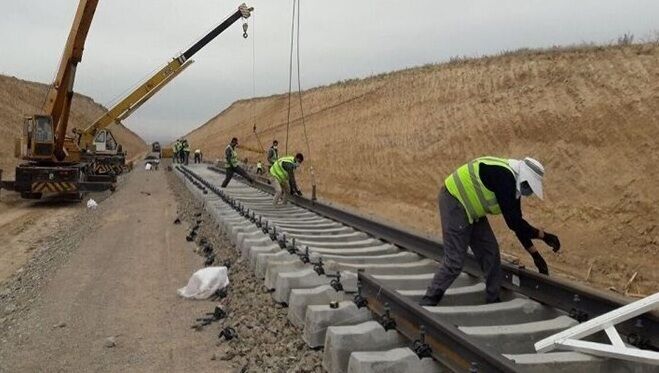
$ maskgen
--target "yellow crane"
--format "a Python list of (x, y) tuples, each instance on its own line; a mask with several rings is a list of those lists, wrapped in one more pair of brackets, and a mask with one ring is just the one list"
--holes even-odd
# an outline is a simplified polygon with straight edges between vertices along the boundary
[[(136, 110), (194, 62), (191, 58), (198, 52), (230, 26), (240, 19), (248, 19), (254, 9), (242, 3), (237, 10), (216, 27), (205, 35), (183, 53), (173, 59), (130, 93), (88, 127), (81, 131), (76, 129), (75, 131), (78, 136), (78, 147), (91, 156), (93, 172), (98, 175), (119, 174), (125, 171), (126, 165), (125, 155), (121, 146), (115, 139), (108, 127), (112, 123), (120, 121), (128, 117)], [(245, 24), (243, 36), (247, 37), (247, 29)]]
[[(184, 52), (171, 61), (84, 130), (74, 130), (78, 140), (66, 135), (70, 106), (73, 95), (73, 85), (77, 63), (81, 60), (84, 44), (98, 0), (81, 0), (68, 39), (56, 79), (49, 90), (43, 114), (34, 115), (25, 119), (22, 137), (17, 147), (20, 151), (19, 156), (27, 162), (16, 167), (16, 181), (2, 181), (0, 172), (0, 187), (21, 193), (22, 198), (39, 199), (45, 193), (67, 194), (79, 198), (81, 192), (106, 190), (113, 187), (117, 175), (123, 171), (125, 166), (125, 153), (107, 127), (111, 124), (127, 117), (194, 62), (190, 58), (235, 22), (249, 17), (253, 9), (242, 3), (235, 12)], [(243, 36), (248, 37), (245, 23)]]
[[(97, 175), (119, 174), (125, 171), (126, 164), (122, 146), (118, 144), (111, 132), (107, 127), (113, 123), (118, 122), (126, 118), (193, 63), (192, 56), (207, 45), (225, 30), (240, 19), (245, 19), (249, 18), (253, 9), (242, 3), (238, 9), (220, 24), (200, 39), (183, 53), (173, 59), (130, 93), (99, 118), (92, 124), (83, 130), (76, 131), (78, 138), (77, 144), (78, 148), (90, 155), (92, 171)], [(247, 36), (245, 24), (244, 29), (244, 36)]]
[(86, 172), (84, 165), (66, 162), (68, 148), (64, 147), (70, 111), (77, 65), (81, 61), (88, 32), (99, 0), (80, 0), (68, 38), (61, 59), (56, 77), (49, 89), (42, 113), (27, 116), (24, 121), (21, 139), (17, 140), (17, 156), (26, 161), (16, 168), (15, 181), (0, 181), (0, 187), (21, 193), (22, 198), (40, 198), (43, 192), (75, 194), (84, 189), (93, 190), (100, 185), (93, 182), (89, 183), (85, 176)]

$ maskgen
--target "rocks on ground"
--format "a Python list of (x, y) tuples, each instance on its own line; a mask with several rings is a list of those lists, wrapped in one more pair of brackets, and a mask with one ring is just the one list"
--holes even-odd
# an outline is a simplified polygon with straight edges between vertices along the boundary
[[(218, 337), (217, 344), (218, 351), (211, 355), (210, 360), (229, 361), (238, 372), (322, 372), (321, 362), (322, 352), (308, 348), (301, 338), (301, 331), (295, 328), (288, 322), (286, 309), (275, 303), (246, 263), (240, 260), (240, 256), (214, 221), (205, 211), (201, 203), (195, 199), (178, 178), (172, 171), (168, 176), (168, 181), (177, 198), (178, 208), (178, 219), (192, 228), (201, 220), (196, 231), (195, 243), (204, 240), (213, 247), (213, 265), (228, 265), (230, 285), (225, 299), (220, 300), (220, 304), (227, 313), (226, 317), (205, 327), (216, 328), (218, 335), (223, 328), (230, 327), (235, 329), (237, 337), (230, 340)], [(210, 257), (199, 248), (200, 266)]]

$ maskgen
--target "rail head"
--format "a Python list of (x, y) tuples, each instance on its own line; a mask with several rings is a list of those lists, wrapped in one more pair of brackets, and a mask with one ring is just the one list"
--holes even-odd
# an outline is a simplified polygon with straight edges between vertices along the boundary
[(414, 341), (418, 339), (422, 329), (425, 333), (424, 340), (431, 348), (433, 357), (454, 371), (467, 373), (475, 362), (480, 371), (513, 372), (519, 371), (513, 362), (499, 354), (471, 340), (469, 336), (462, 332), (454, 325), (434, 316), (428, 311), (409, 299), (388, 288), (376, 278), (361, 271), (358, 276), (361, 287), (361, 296), (367, 300), (367, 307), (375, 314), (381, 317), (388, 311), (391, 318), (395, 321), (396, 329), (408, 339)]

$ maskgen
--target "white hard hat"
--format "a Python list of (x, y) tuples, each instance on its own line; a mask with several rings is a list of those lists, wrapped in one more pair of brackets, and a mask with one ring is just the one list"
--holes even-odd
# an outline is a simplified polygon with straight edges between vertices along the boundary
[(543, 166), (540, 162), (535, 159), (527, 157), (520, 163), (519, 178), (519, 183), (526, 181), (529, 185), (535, 195), (536, 195), (541, 199), (543, 199), (543, 179), (545, 171)]

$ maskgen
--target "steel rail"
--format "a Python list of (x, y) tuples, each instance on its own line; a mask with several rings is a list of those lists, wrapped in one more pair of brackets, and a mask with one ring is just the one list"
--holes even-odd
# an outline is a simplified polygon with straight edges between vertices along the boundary
[(480, 372), (518, 372), (519, 368), (515, 366), (514, 362), (478, 343), (461, 331), (454, 325), (434, 316), (430, 312), (391, 289), (370, 275), (360, 272), (359, 277), (361, 288), (361, 296), (367, 300), (369, 309), (381, 318), (388, 312), (390, 316), (395, 322), (395, 328), (409, 340), (414, 341), (418, 339), (422, 330), (425, 334), (423, 342), (430, 346), (433, 357), (453, 371), (466, 372), (473, 368)]
[[(547, 276), (527, 270), (523, 267), (511, 263), (503, 262), (502, 267), (504, 278), (502, 286), (539, 302), (564, 311), (580, 322), (611, 311), (630, 303), (630, 300), (624, 297), (590, 288), (574, 282)], [(408, 230), (363, 216), (329, 204), (295, 196), (291, 200), (299, 206), (310, 210), (329, 219), (337, 221), (419, 255), (439, 261), (442, 255), (442, 244), (438, 239), (412, 232)], [(627, 336), (630, 343), (640, 342), (644, 348), (656, 350), (659, 345), (659, 312), (650, 312), (617, 325), (619, 332)], [(482, 272), (474, 256), (469, 254), (465, 262), (464, 272), (474, 276), (482, 276)], [(274, 189), (265, 177), (253, 182), (252, 186), (272, 194)], [(222, 174), (222, 169), (210, 165), (209, 169)], [(409, 310), (411, 306), (400, 306)], [(401, 297), (390, 297), (390, 299), (396, 299)]]

